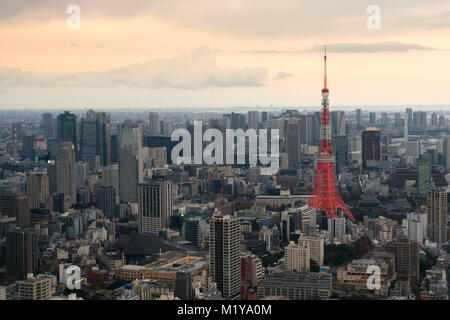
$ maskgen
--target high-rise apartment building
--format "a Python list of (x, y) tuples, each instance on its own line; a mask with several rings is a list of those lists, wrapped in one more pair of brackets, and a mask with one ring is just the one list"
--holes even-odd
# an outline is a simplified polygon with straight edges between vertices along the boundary
[(210, 256), (210, 270), (212, 278), (217, 283), (217, 288), (222, 294), (225, 299), (238, 299), (240, 296), (240, 223), (238, 219), (228, 215), (224, 216), (220, 214), (215, 214), (210, 221), (210, 244), (209, 248)]
[(446, 189), (434, 188), (428, 190), (427, 195), (427, 222), (428, 236), (429, 240), (435, 242), (439, 243), (443, 243), (447, 242), (447, 194)]
[(139, 215), (138, 225), (140, 234), (158, 236), (159, 231), (170, 227), (170, 219), (173, 212), (173, 189), (172, 182), (167, 180), (160, 180), (158, 181), (151, 181), (139, 184), (138, 191)]
[(73, 143), (69, 141), (61, 141), (58, 145), (57, 157), (56, 162), (57, 193), (63, 193), (71, 198), (72, 203), (76, 203), (77, 199), (76, 195), (76, 174), (75, 155), (75, 151)]
[(285, 248), (285, 267), (286, 271), (308, 273), (310, 269), (310, 261), (311, 257), (310, 248), (308, 242), (304, 242), (296, 244), (292, 241)]
[(300, 244), (304, 244), (304, 243), (308, 244), (308, 246), (310, 250), (310, 256), (312, 260), (316, 262), (321, 267), (324, 263), (324, 242), (325, 242), (324, 238), (323, 238), (319, 236), (311, 236), (301, 235), (298, 239), (298, 243)]
[(417, 284), (420, 279), (419, 276), (419, 255), (420, 247), (419, 243), (415, 241), (411, 241), (406, 238), (401, 238), (390, 242), (386, 244), (385, 248), (387, 252), (393, 253), (395, 256), (395, 270), (398, 274), (398, 278), (403, 278), (408, 280), (412, 284)]
[(337, 217), (335, 218), (328, 218), (328, 233), (329, 239), (331, 243), (336, 242), (334, 241), (342, 242), (345, 234), (345, 230), (346, 224), (345, 218), (341, 217)]

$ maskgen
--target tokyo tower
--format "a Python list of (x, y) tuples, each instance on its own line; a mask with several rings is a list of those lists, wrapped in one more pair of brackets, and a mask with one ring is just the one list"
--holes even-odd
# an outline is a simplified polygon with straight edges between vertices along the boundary
[(329, 93), (327, 86), (326, 46), (325, 48), (324, 61), (324, 87), (322, 90), (322, 110), (321, 115), (320, 138), (317, 162), (317, 169), (315, 177), (315, 185), (308, 203), (309, 206), (325, 211), (325, 212), (329, 218), (337, 217), (337, 212), (339, 207), (351, 220), (355, 221), (353, 216), (343, 201), (337, 189), (335, 176), (334, 165), (335, 158), (332, 154), (331, 133), (331, 129), (328, 97)]

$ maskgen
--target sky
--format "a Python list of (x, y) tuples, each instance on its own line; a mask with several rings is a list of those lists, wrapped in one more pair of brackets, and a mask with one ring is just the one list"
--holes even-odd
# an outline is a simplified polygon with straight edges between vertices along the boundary
[[(260, 0), (126, 0), (0, 0), (0, 109), (96, 108), (115, 109), (138, 108), (216, 108), (244, 106), (280, 106), (295, 107), (319, 106), (321, 89), (323, 85), (323, 45), (327, 44), (328, 78), (331, 106), (366, 106), (370, 108), (393, 105), (450, 110), (450, 2), (446, 0), (342, 0), (338, 1)], [(80, 9), (80, 29), (73, 28), (75, 12), (67, 9), (74, 5)]]

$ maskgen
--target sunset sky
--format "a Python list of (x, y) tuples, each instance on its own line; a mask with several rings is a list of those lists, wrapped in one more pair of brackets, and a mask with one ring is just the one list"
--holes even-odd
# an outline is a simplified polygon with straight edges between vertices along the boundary
[[(332, 106), (438, 106), (444, 110), (450, 108), (450, 0), (343, 0), (339, 1), (261, 0), (121, 0), (0, 0), (0, 108), (54, 108), (209, 107), (259, 106), (319, 106), (323, 72), (322, 45), (328, 44), (328, 84)], [(81, 8), (81, 29), (70, 30), (66, 24), (69, 14), (65, 12), (70, 4)], [(368, 29), (366, 23), (370, 15), (366, 11), (371, 4), (381, 8), (381, 29)]]

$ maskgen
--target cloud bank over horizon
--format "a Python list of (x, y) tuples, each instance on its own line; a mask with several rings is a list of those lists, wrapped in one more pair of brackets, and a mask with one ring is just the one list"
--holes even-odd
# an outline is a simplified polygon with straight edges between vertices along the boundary
[(26, 85), (48, 87), (110, 87), (119, 86), (155, 89), (163, 88), (190, 89), (200, 89), (213, 86), (218, 87), (259, 87), (264, 85), (268, 75), (268, 70), (262, 66), (238, 68), (222, 67), (218, 66), (212, 50), (206, 47), (198, 47), (189, 54), (167, 59), (154, 59), (144, 63), (139, 63), (101, 72), (86, 72), (66, 74), (56, 73), (39, 73), (23, 71), (23, 69), (0, 66), (0, 86), (15, 86)]

